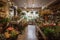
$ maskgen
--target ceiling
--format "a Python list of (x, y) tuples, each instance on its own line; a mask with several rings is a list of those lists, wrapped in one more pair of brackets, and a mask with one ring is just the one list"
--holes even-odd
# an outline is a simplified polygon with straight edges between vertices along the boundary
[(38, 8), (39, 7), (43, 7), (47, 6), (56, 0), (13, 0), (13, 2), (16, 2), (14, 3), (20, 7), (34, 8), (37, 7)]

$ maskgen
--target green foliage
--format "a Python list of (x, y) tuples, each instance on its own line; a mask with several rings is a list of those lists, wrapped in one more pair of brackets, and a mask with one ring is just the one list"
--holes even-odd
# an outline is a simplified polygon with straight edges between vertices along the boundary
[(21, 10), (22, 9), (17, 9), (18, 14), (20, 14)]
[(33, 14), (33, 12), (30, 13)]
[(13, 37), (17, 35), (15, 31), (11, 31), (11, 37)]
[(4, 34), (0, 34), (0, 40), (5, 40)]
[(1, 23), (9, 22), (11, 20), (8, 18), (3, 18), (5, 19), (1, 19), (0, 22)]
[(25, 26), (24, 28), (21, 24), (20, 26), (18, 26), (20, 33), (21, 35), (25, 29)]
[(26, 14), (22, 12), (21, 15), (26, 15)]
[(54, 39), (58, 40), (59, 39), (60, 40), (60, 33), (58, 29), (58, 26), (53, 27), (55, 28), (46, 27), (42, 28), (42, 30), (46, 36), (47, 36), (48, 40), (56, 40)]
[(55, 32), (54, 29), (48, 28), (44, 28), (44, 31), (45, 35), (53, 34)]
[(28, 10), (27, 12), (29, 12)]

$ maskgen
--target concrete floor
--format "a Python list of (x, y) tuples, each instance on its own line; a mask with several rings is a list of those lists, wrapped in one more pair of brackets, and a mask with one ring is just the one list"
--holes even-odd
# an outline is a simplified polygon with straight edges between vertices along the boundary
[(26, 31), (27, 31), (26, 34), (26, 40), (37, 40), (36, 33), (36, 29), (35, 25), (28, 25)]
[(23, 35), (20, 35), (17, 40), (37, 40), (36, 31), (36, 26), (34, 25), (28, 25), (26, 28), (26, 29)]

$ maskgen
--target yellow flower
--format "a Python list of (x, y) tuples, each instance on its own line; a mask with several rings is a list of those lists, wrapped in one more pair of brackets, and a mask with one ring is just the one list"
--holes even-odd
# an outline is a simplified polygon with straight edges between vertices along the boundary
[(10, 38), (10, 34), (7, 32), (4, 33), (5, 37), (6, 38)]
[(18, 30), (17, 32), (16, 30), (16, 34), (19, 34)]

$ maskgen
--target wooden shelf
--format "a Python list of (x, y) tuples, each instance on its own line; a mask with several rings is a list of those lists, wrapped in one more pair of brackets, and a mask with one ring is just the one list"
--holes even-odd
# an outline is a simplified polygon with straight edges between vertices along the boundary
[(6, 2), (0, 1), (0, 7), (2, 7), (6, 5)]

